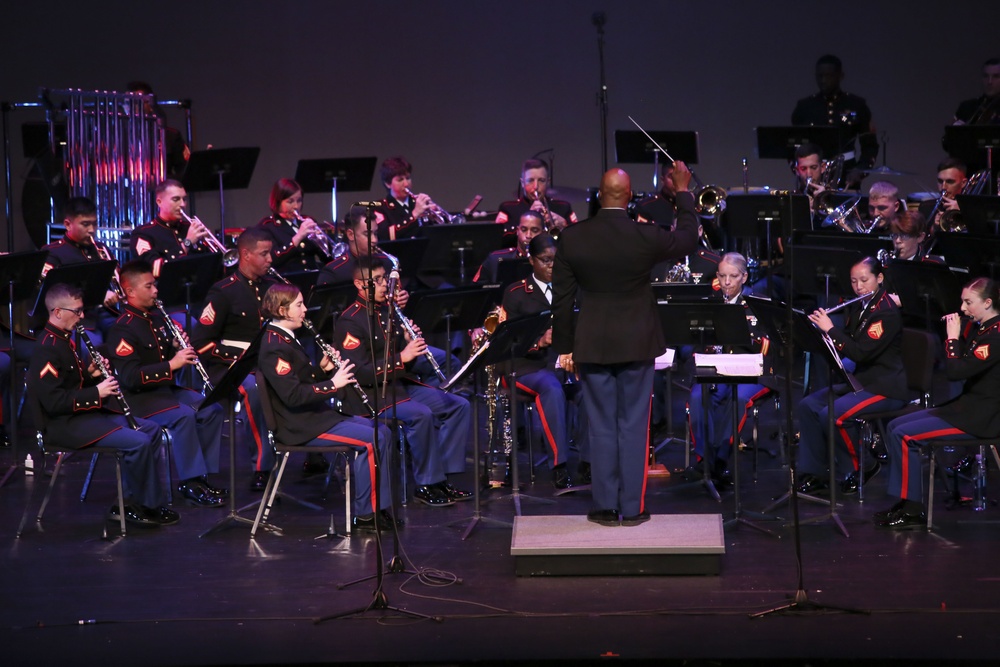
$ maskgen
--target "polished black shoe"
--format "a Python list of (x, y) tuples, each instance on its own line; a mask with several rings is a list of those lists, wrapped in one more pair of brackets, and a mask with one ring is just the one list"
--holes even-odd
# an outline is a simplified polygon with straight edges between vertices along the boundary
[(622, 517), (621, 524), (623, 526), (636, 526), (649, 521), (651, 517), (649, 512), (645, 510), (634, 516)]
[(909, 512), (902, 509), (894, 512), (890, 512), (882, 521), (876, 522), (876, 527), (894, 530), (906, 530), (925, 529), (927, 525), (927, 514), (923, 511)]
[(888, 454), (886, 446), (881, 437), (876, 432), (874, 440), (871, 446), (871, 454), (874, 460), (878, 461), (880, 463), (888, 463)]
[(446, 480), (435, 485), (439, 489), (444, 493), (447, 498), (455, 502), (473, 500), (473, 493), (468, 491), (458, 489)]
[(418, 486), (414, 493), (414, 499), (427, 505), (435, 507), (440, 507), (453, 505), (454, 501), (449, 498), (437, 485), (429, 485), (427, 486)]
[(974, 455), (967, 455), (948, 468), (946, 468), (946, 472), (952, 476), (971, 473), (976, 467), (976, 460)]
[(873, 522), (877, 525), (884, 522), (888, 519), (889, 515), (902, 510), (906, 507), (906, 500), (900, 500), (887, 510), (876, 512), (873, 516)]
[(405, 521), (402, 519), (394, 518), (392, 514), (386, 509), (382, 509), (380, 513), (381, 522), (384, 529), (388, 529), (391, 525), (394, 522), (397, 527), (401, 527), (405, 525)]
[(592, 483), (591, 472), (591, 464), (585, 461), (581, 461), (578, 466), (577, 471), (578, 481), (584, 485), (589, 485)]
[(177, 490), (188, 503), (195, 506), (208, 507), (219, 507), (223, 506), (225, 501), (220, 497), (212, 494), (196, 479), (192, 479), (179, 484)]
[(221, 498), (227, 498), (229, 494), (229, 489), (222, 487), (215, 487), (208, 481), (207, 476), (203, 476), (198, 478), (201, 484), (209, 494)]
[(587, 521), (606, 526), (619, 526), (620, 524), (619, 514), (617, 510), (593, 510), (587, 513)]
[(716, 460), (715, 465), (713, 469), (712, 476), (713, 481), (718, 488), (725, 488), (733, 485), (733, 481), (732, 475), (725, 462), (720, 460)]
[(552, 477), (554, 487), (559, 490), (568, 488), (572, 486), (572, 481), (570, 477), (569, 472), (565, 464), (560, 464), (552, 469)]
[[(128, 524), (140, 527), (147, 528), (159, 527), (161, 524), (145, 512), (143, 507), (139, 505), (125, 505), (125, 520)], [(110, 522), (118, 522), (120, 517), (118, 504), (112, 506), (106, 519)]]
[(875, 476), (880, 471), (881, 467), (880, 463), (876, 461), (873, 466), (867, 469), (862, 476), (858, 471), (851, 472), (840, 484), (840, 492), (844, 495), (853, 495), (858, 493), (859, 485), (859, 478), (863, 478), (862, 484), (867, 484), (869, 480)]
[(267, 485), (270, 475), (270, 471), (264, 470), (266, 471), (258, 471), (253, 474), (249, 486), (249, 490), (252, 492), (263, 492)]
[(316, 453), (308, 453), (306, 459), (303, 464), (303, 474), (310, 475), (326, 474), (330, 468), (330, 463), (322, 454)]
[(376, 532), (376, 527), (374, 515), (371, 514), (363, 517), (355, 516), (352, 519), (352, 532), (368, 532), (372, 533)]
[(702, 464), (691, 464), (681, 472), (682, 479), (687, 482), (696, 482), (701, 481), (704, 477), (704, 470)]
[(798, 494), (816, 495), (816, 494), (828, 491), (829, 485), (826, 481), (810, 474), (805, 474), (796, 488)]
[(160, 525), (174, 525), (180, 521), (180, 515), (175, 511), (166, 507), (150, 508), (143, 506), (143, 510), (147, 516), (155, 521)]

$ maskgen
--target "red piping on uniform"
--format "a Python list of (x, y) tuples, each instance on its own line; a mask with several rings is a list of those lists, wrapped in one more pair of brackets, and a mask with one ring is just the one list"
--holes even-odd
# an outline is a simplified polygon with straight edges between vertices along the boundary
[[(319, 439), (343, 443), (350, 445), (364, 448), (368, 463), (372, 493), (370, 493), (373, 514), (377, 511), (376, 469), (373, 445), (371, 443), (329, 433), (323, 433), (316, 437)], [(348, 502), (353, 502), (353, 499), (348, 499)]]
[(910, 441), (918, 441), (952, 435), (964, 435), (965, 431), (952, 427), (913, 435), (905, 435), (901, 441), (901, 453), (902, 469), (901, 490), (900, 497), (904, 499), (908, 499), (908, 468), (909, 466), (908, 451)]
[(261, 472), (262, 448), (262, 439), (258, 428), (255, 422), (253, 414), (249, 407), (250, 403), (248, 393), (245, 388), (241, 385), (238, 390), (243, 399), (245, 410), (252, 435), (255, 441), (257, 454), (255, 472)]
[(845, 420), (850, 419), (861, 410), (885, 399), (885, 397), (880, 395), (876, 395), (859, 403), (848, 410), (836, 420), (836, 424), (841, 435), (847, 446), (848, 451), (851, 457), (854, 470), (859, 470), (859, 465), (856, 449), (849, 437), (846, 430), (843, 426)]

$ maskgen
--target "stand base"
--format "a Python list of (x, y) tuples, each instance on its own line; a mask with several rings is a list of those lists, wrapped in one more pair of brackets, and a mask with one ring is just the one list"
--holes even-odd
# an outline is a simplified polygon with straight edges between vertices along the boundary
[(792, 613), (821, 613), (838, 612), (848, 614), (855, 614), (870, 615), (871, 611), (862, 609), (830, 605), (810, 601), (805, 590), (799, 589), (795, 594), (791, 602), (760, 612), (749, 615), (751, 619), (762, 618), (773, 614)]
[(466, 519), (455, 520), (447, 523), (448, 526), (460, 526), (466, 524), (462, 534), (461, 539), (466, 540), (481, 521), (485, 527), (491, 526), (496, 527), (511, 528), (513, 523), (482, 516), (478, 511), (473, 516)]
[(199, 535), (199, 537), (204, 537), (217, 532), (233, 527), (244, 526), (252, 528), (254, 521), (250, 519), (241, 516), (234, 510), (229, 513), (225, 518)]
[(11, 478), (14, 473), (21, 467), (16, 463), (11, 465), (3, 476), (0, 480), (0, 488), (2, 488)]

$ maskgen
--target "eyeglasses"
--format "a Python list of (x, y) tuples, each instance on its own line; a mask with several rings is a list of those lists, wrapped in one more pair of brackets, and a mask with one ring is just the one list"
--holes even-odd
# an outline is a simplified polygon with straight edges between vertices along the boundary
[(61, 310), (70, 312), (74, 314), (78, 317), (83, 317), (84, 313), (84, 308), (72, 308), (58, 307), (54, 310)]
[(377, 275), (372, 278), (374, 283), (378, 285), (385, 284), (387, 280), (386, 276), (383, 274)]
[(901, 233), (891, 233), (890, 236), (891, 240), (895, 241), (900, 240), (910, 240), (916, 238), (913, 235)]

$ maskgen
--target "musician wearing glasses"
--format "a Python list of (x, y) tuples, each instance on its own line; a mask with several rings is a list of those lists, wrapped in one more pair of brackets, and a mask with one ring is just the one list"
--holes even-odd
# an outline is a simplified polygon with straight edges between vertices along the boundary
[[(48, 253), (42, 274), (43, 278), (52, 268), (88, 262), (106, 261), (113, 258), (106, 244), (96, 238), (97, 220), (96, 205), (87, 197), (73, 197), (67, 201), (63, 208), (63, 224), (65, 231), (63, 238), (44, 247)], [(119, 301), (119, 294), (109, 285), (102, 307), (96, 307), (86, 314), (85, 325), (88, 330), (96, 330), (96, 335), (92, 336), (96, 345), (102, 342), (107, 331), (117, 318), (110, 310), (117, 308)]]
[[(265, 293), (273, 281), (267, 276), (272, 263), (272, 237), (261, 228), (253, 227), (245, 230), (237, 240), (238, 264), (234, 273), (214, 284), (207, 293), (205, 304), (192, 333), (192, 344), (200, 356), (212, 382), (217, 384), (229, 368), (249, 346), (264, 324), (262, 304)], [(250, 373), (239, 389), (245, 413), (244, 430), (239, 436), (250, 450), (252, 467), (250, 491), (263, 491), (274, 464), (274, 449), (269, 446), (263, 431), (263, 414), (254, 375)], [(303, 470), (309, 474), (327, 472), (328, 464), (321, 455), (309, 456)]]
[[(84, 451), (92, 445), (117, 448), (123, 451), (123, 490), (126, 498), (125, 517), (129, 523), (149, 527), (178, 523), (180, 516), (165, 506), (167, 496), (157, 475), (156, 450), (160, 446), (161, 430), (155, 422), (136, 417), (137, 429), (133, 429), (121, 411), (116, 396), (120, 388), (115, 377), (105, 378), (92, 362), (88, 368), (77, 354), (77, 348), (71, 337), (83, 314), (82, 289), (58, 283), (47, 291), (45, 301), (49, 316), (27, 372), (27, 399), (37, 425), (51, 444)], [(114, 505), (107, 518), (117, 522), (119, 509)]]
[[(536, 408), (535, 420), (549, 456), (549, 463), (555, 488), (563, 489), (573, 485), (567, 465), (569, 459), (566, 397), (562, 381), (553, 370), (556, 357), (551, 347), (552, 333), (551, 327), (523, 357), (513, 360), (518, 390), (534, 400)], [(556, 254), (556, 242), (548, 233), (533, 237), (529, 245), (529, 260), (532, 270), (532, 276), (509, 286), (504, 295), (500, 320), (515, 319), (551, 310), (552, 292), (551, 286), (552, 268)], [(589, 483), (589, 462), (581, 461), (578, 468), (582, 483)]]
[(180, 480), (178, 491), (192, 505), (207, 507), (222, 507), (228, 491), (211, 485), (206, 475), (218, 473), (223, 419), (223, 410), (217, 403), (201, 408), (202, 397), (198, 392), (176, 385), (176, 374), (197, 362), (197, 354), (191, 346), (183, 347), (172, 338), (160, 312), (156, 310), (157, 287), (150, 265), (142, 261), (132, 261), (122, 268), (121, 279), (127, 298), (122, 315), (108, 333), (109, 357), (117, 368), (124, 393), (136, 415), (150, 420), (166, 428), (170, 434), (174, 461)]
[(544, 223), (542, 214), (534, 210), (526, 210), (520, 217), (515, 232), (517, 241), (515, 247), (501, 249), (494, 251), (486, 258), (473, 279), (477, 283), (492, 284), (498, 281), (498, 270), (501, 261), (528, 257), (528, 248), (530, 241), (544, 232)]
[(313, 271), (322, 266), (330, 259), (329, 249), (332, 244), (319, 225), (310, 217), (300, 215), (303, 201), (302, 187), (295, 181), (287, 178), (280, 178), (272, 187), (269, 198), (271, 214), (260, 221), (257, 226), (269, 233), (272, 243), (273, 267), (284, 273), (300, 271)]
[[(471, 415), (469, 402), (463, 398), (417, 382), (410, 375), (414, 362), (428, 353), (424, 338), (405, 335), (390, 313), (385, 268), (359, 265), (355, 269), (354, 283), (358, 293), (357, 300), (340, 314), (336, 326), (334, 340), (342, 356), (354, 365), (354, 373), (360, 385), (369, 396), (386, 396), (379, 399), (380, 419), (397, 417), (405, 430), (413, 465), (413, 475), (417, 485), (414, 496), (419, 502), (434, 507), (448, 506), (472, 498), (469, 492), (457, 489), (448, 481), (447, 476), (464, 472), (467, 446), (471, 433)], [(365, 409), (359, 398), (348, 394), (345, 405), (350, 414), (363, 415)], [(394, 339), (394, 354), (385, 363), (387, 331)], [(374, 300), (369, 300), (369, 278), (372, 284)]]
[[(869, 413), (902, 408), (910, 398), (902, 360), (902, 319), (899, 309), (883, 288), (884, 271), (876, 258), (866, 257), (851, 267), (850, 277), (854, 292), (860, 299), (847, 306), (844, 327), (835, 326), (825, 309), (819, 309), (809, 316), (810, 321), (828, 336), (839, 354), (854, 364), (853, 376), (862, 386), (862, 390), (853, 394), (846, 385), (834, 385), (835, 455), (835, 472), (842, 480), (840, 488), (842, 494), (853, 494), (880, 470), (877, 459), (864, 471), (859, 470), (858, 453), (860, 427), (854, 420)], [(827, 440), (829, 387), (805, 396), (795, 408), (800, 430), (797, 468), (801, 473), (798, 493), (815, 494), (828, 490), (826, 471), (829, 465)]]
[(433, 207), (432, 199), (425, 193), (416, 194), (412, 193), (412, 164), (402, 156), (394, 156), (385, 160), (380, 167), (380, 179), (388, 194), (374, 211), (379, 240), (384, 241), (412, 238), (419, 235), (420, 221)]
[(190, 223), (185, 219), (183, 211), (187, 203), (187, 193), (182, 183), (173, 179), (166, 179), (156, 186), (154, 193), (158, 213), (152, 222), (137, 228), (131, 233), (130, 244), (133, 259), (142, 259), (153, 267), (154, 276), (158, 276), (162, 263), (177, 259), (195, 252), (207, 252), (208, 248), (201, 241), (211, 233), (196, 215)]
[(566, 201), (550, 198), (548, 194), (549, 182), (549, 169), (546, 162), (536, 159), (528, 159), (522, 165), (519, 185), (521, 192), (519, 199), (504, 202), (500, 205), (496, 220), (497, 224), (507, 224), (513, 221), (519, 221), (522, 214), (528, 210), (534, 210), (543, 216), (546, 231), (562, 230), (568, 225), (578, 221), (570, 203)]
[(1000, 289), (994, 280), (979, 277), (966, 285), (961, 292), (961, 315), (967, 318), (964, 322), (958, 312), (944, 316), (946, 334), (944, 366), (947, 380), (964, 382), (961, 393), (957, 398), (939, 407), (911, 413), (893, 420), (887, 426), (887, 446), (890, 466), (888, 492), (901, 500), (887, 510), (876, 513), (873, 518), (877, 527), (901, 530), (926, 527), (926, 515), (923, 499), (922, 445), (937, 439), (994, 438), (1000, 436), (1000, 412), (997, 408), (997, 398), (1000, 394), (1000, 310)]
[[(691, 429), (696, 438), (695, 451), (699, 459), (709, 456), (713, 478), (718, 485), (732, 484), (728, 463), (732, 448), (732, 401), (737, 400), (742, 407), (739, 423), (739, 431), (745, 425), (747, 411), (770, 390), (759, 384), (730, 384), (710, 385), (696, 384), (692, 389), (689, 403), (692, 423)], [(751, 336), (751, 346), (746, 349), (723, 349), (722, 353), (762, 354), (767, 364), (770, 345), (768, 337), (758, 322), (745, 298), (749, 291), (745, 286), (748, 276), (746, 257), (731, 251), (723, 256), (718, 266), (717, 277), (720, 293), (725, 303), (744, 306)], [(693, 480), (702, 478), (701, 464), (690, 467), (685, 476)], [(710, 391), (709, 412), (706, 416), (702, 408), (704, 391)], [(708, 447), (702, 439), (703, 428), (706, 428)]]
[(384, 425), (378, 425), (378, 454), (382, 464), (377, 495), (373, 493), (375, 476), (374, 427), (371, 420), (343, 415), (330, 405), (330, 398), (347, 397), (354, 379), (352, 363), (346, 362), (336, 369), (333, 359), (323, 356), (317, 369), (295, 336), (307, 313), (302, 295), (297, 287), (283, 284), (273, 284), (264, 296), (263, 311), (270, 320), (261, 345), (257, 372), (265, 378), (275, 419), (275, 438), (286, 445), (348, 445), (359, 451), (352, 464), (354, 530), (375, 530), (375, 511), (380, 509), (385, 520), (391, 523), (393, 519), (388, 511), (391, 506), (389, 466), (392, 435)]

